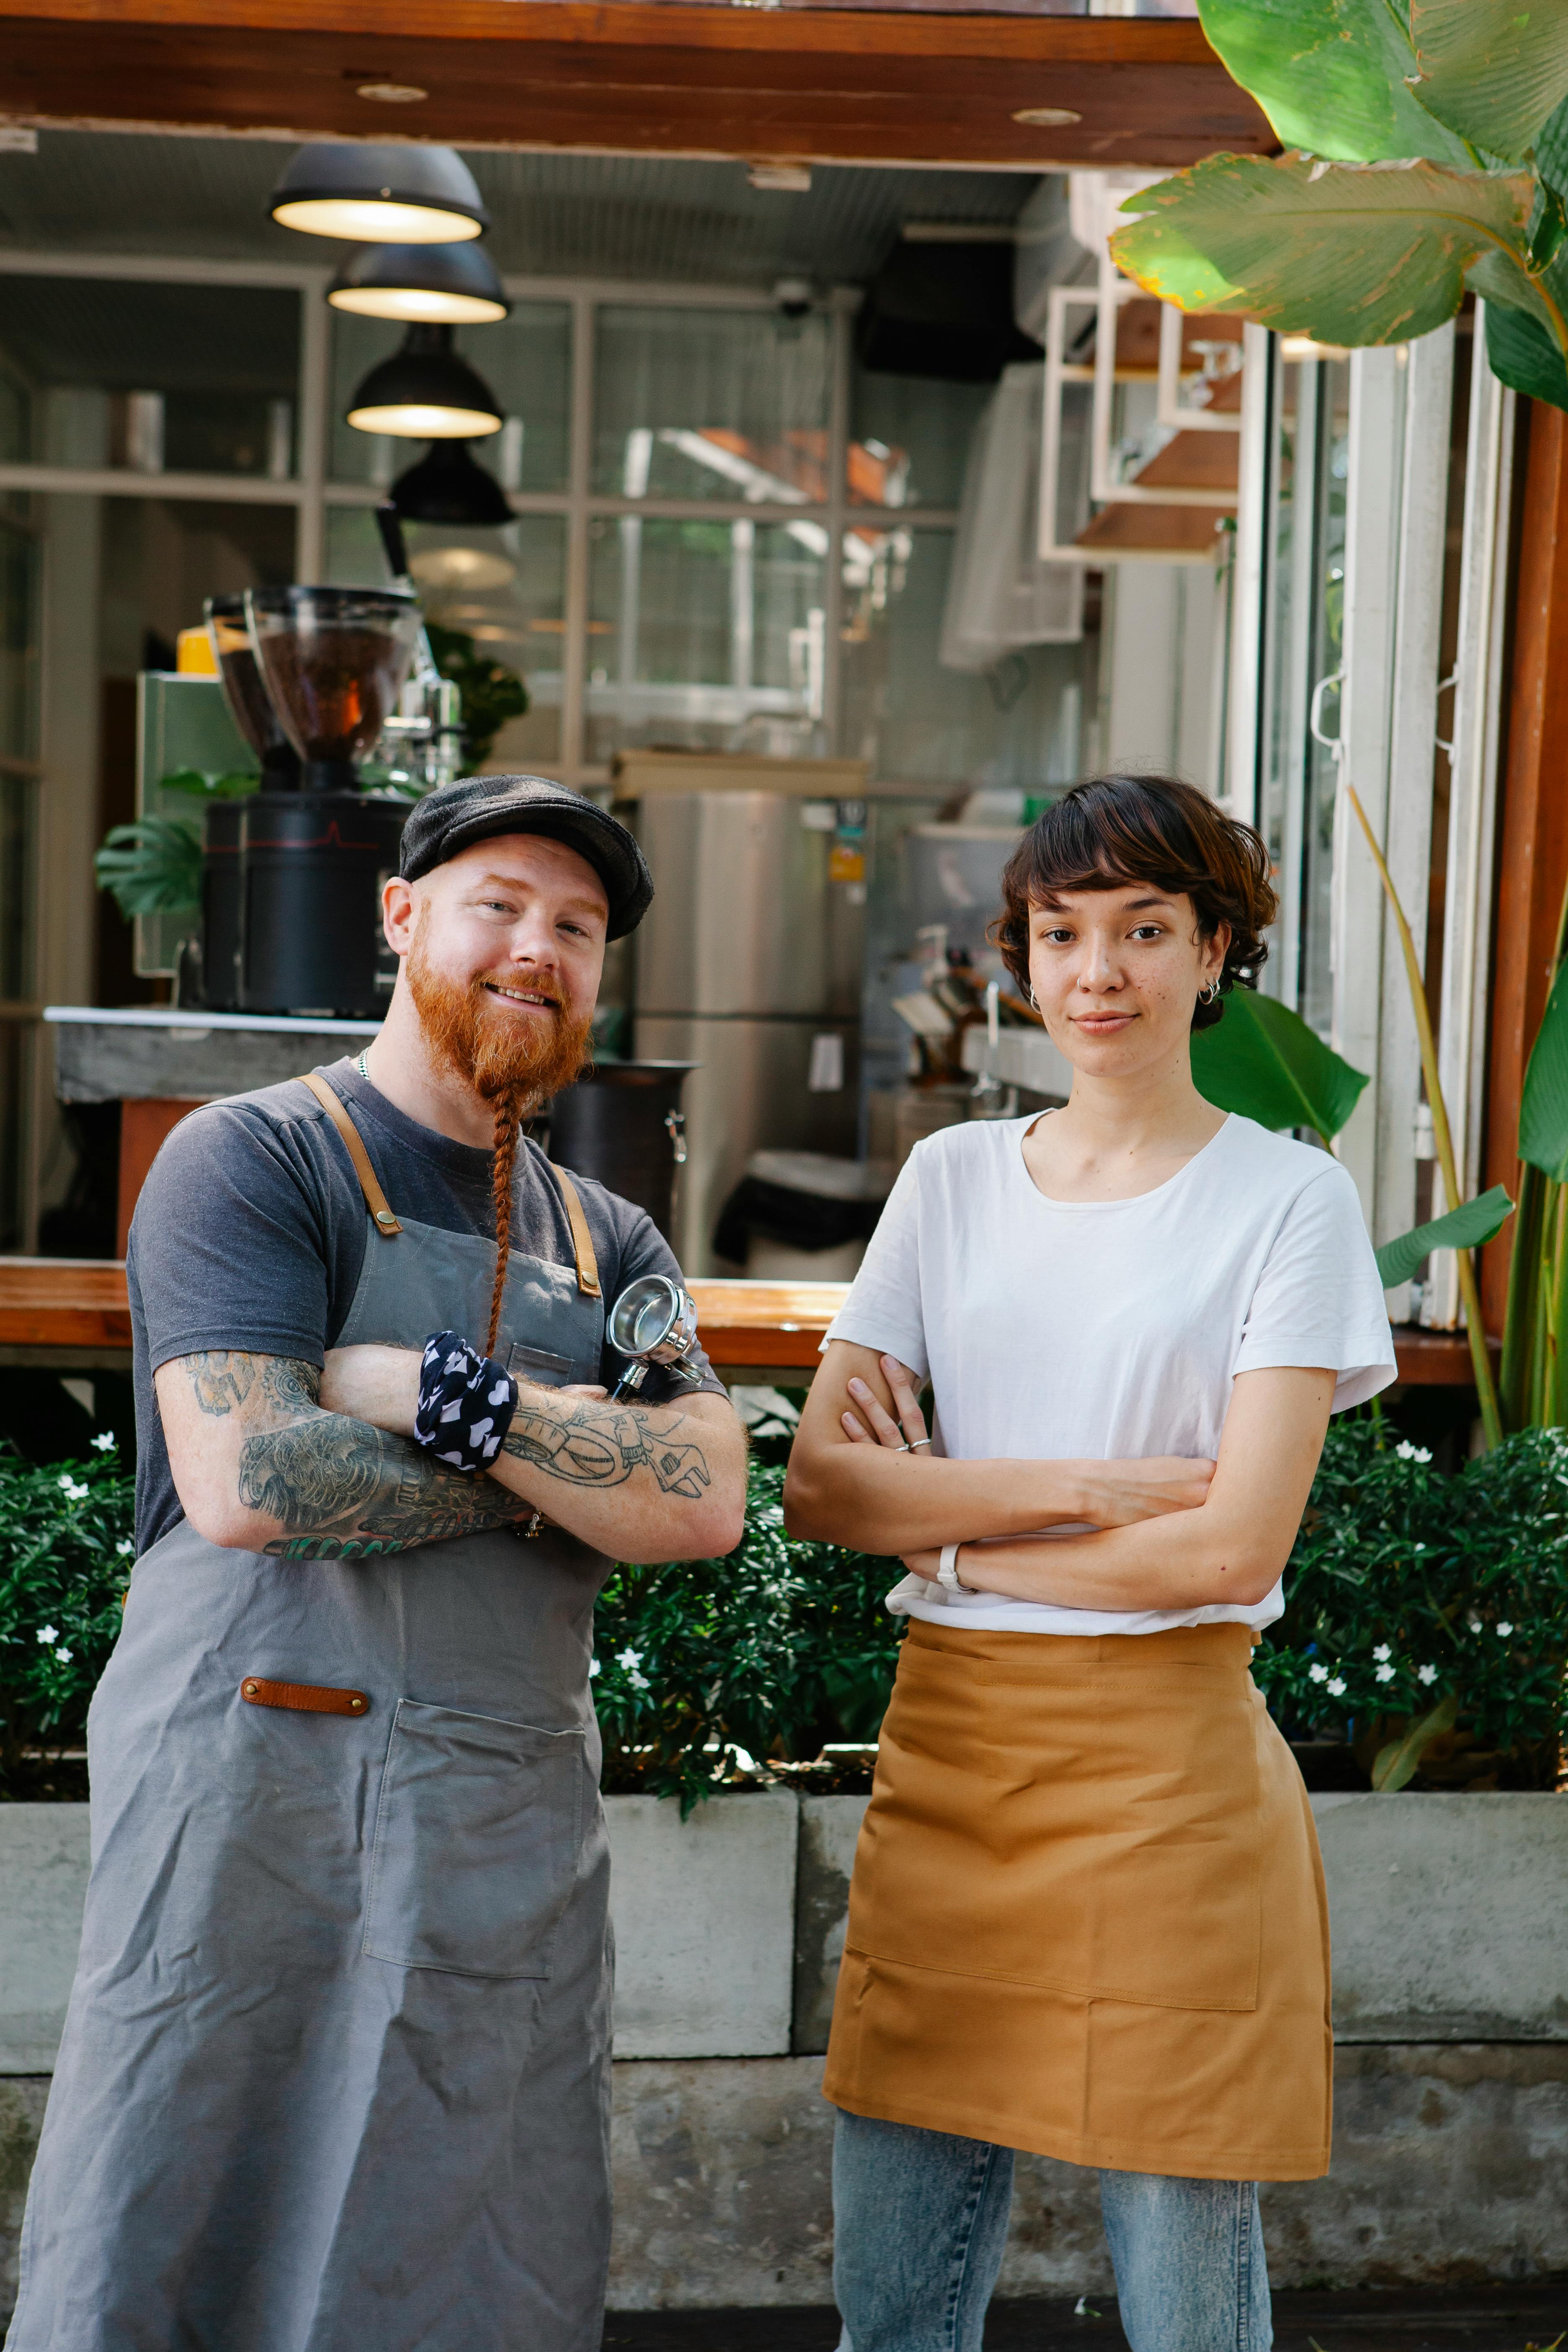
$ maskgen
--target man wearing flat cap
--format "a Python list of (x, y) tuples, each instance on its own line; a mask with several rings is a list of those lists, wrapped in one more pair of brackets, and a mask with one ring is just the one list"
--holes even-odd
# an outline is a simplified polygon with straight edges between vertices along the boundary
[(611, 1401), (605, 1304), (637, 1277), (679, 1271), (644, 1213), (549, 1163), (519, 1124), (583, 1066), (605, 942), (636, 926), (652, 888), (633, 835), (588, 801), (541, 779), (485, 776), (440, 788), (412, 812), (383, 915), (400, 971), (385, 1024), (363, 1055), (192, 1113), (167, 1139), (141, 1196), (128, 1255), (138, 1405), (138, 1552), (119, 1644), (92, 1706), (92, 1857), (80, 1958), (27, 2210), (12, 2352), (598, 2352), (607, 2245), (608, 1871), (590, 1684), (594, 1599), (612, 1562), (723, 1554), (741, 1535), (745, 1449), (734, 1414), (700, 1355), (693, 1381), (655, 1370), (631, 1403)]

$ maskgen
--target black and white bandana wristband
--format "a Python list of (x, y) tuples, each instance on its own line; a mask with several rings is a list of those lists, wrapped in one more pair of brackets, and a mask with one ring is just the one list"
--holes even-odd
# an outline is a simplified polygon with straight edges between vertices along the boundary
[(465, 1472), (483, 1471), (499, 1454), (518, 1404), (518, 1384), (500, 1364), (478, 1353), (458, 1332), (448, 1330), (431, 1335), (424, 1347), (414, 1437), (439, 1460)]

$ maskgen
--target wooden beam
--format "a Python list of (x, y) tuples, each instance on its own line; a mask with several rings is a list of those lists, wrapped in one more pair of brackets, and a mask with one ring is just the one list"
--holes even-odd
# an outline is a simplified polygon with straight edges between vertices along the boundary
[[(0, 0), (0, 113), (36, 121), (324, 137), (439, 141), (462, 146), (1041, 169), (1052, 164), (1183, 164), (1215, 150), (1268, 153), (1277, 143), (1260, 110), (1226, 75), (1195, 21), (816, 9), (691, 6), (668, 0)], [(357, 95), (366, 83), (396, 83), (426, 90), (425, 101), (391, 108)], [(1054, 128), (1019, 123), (1017, 113), (1045, 107), (1079, 118)]]
[[(1530, 404), (1501, 811), (1484, 1185), (1501, 1183), (1516, 1193), (1518, 1123), (1524, 1068), (1545, 1007), (1560, 913), (1568, 876), (1568, 414), (1540, 404)], [(1492, 1333), (1502, 1329), (1512, 1235), (1511, 1221), (1482, 1255), (1483, 1318)]]

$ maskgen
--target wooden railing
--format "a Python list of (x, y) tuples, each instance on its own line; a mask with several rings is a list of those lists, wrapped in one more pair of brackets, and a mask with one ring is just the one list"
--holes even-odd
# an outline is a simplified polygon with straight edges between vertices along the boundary
[[(67, 1370), (72, 1352), (131, 1350), (132, 1332), (124, 1266), (120, 1261), (0, 1258), (0, 1357), (46, 1361), (52, 1358)], [(781, 1282), (693, 1278), (689, 1286), (698, 1307), (700, 1340), (714, 1366), (802, 1374), (816, 1366), (820, 1338), (847, 1296), (847, 1285), (837, 1282)], [(1417, 1385), (1466, 1386), (1470, 1379), (1468, 1351), (1462, 1335), (1403, 1328), (1394, 1335), (1400, 1381)]]

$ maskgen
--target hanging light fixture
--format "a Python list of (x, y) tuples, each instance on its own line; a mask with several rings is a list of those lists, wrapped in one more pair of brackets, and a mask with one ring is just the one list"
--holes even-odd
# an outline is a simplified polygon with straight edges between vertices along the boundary
[(469, 439), (500, 431), (505, 415), (483, 379), (454, 348), (452, 327), (445, 324), (411, 326), (397, 352), (370, 370), (353, 396), (345, 416), (349, 425), (363, 432), (428, 440)]
[(345, 257), (329, 290), (327, 299), (334, 308), (355, 314), (415, 322), (465, 324), (493, 322), (506, 318), (510, 308), (493, 264), (478, 242), (361, 246)]
[(453, 526), (500, 526), (512, 520), (511, 508), (499, 482), (474, 460), (470, 442), (461, 439), (435, 440), (425, 457), (395, 479), (389, 495), (403, 521)]
[(476, 239), (490, 223), (471, 173), (455, 150), (420, 143), (385, 144), (317, 142), (301, 146), (291, 158), (269, 199), (269, 215), (281, 225), (310, 234), (368, 242), (390, 240), (424, 245)]

